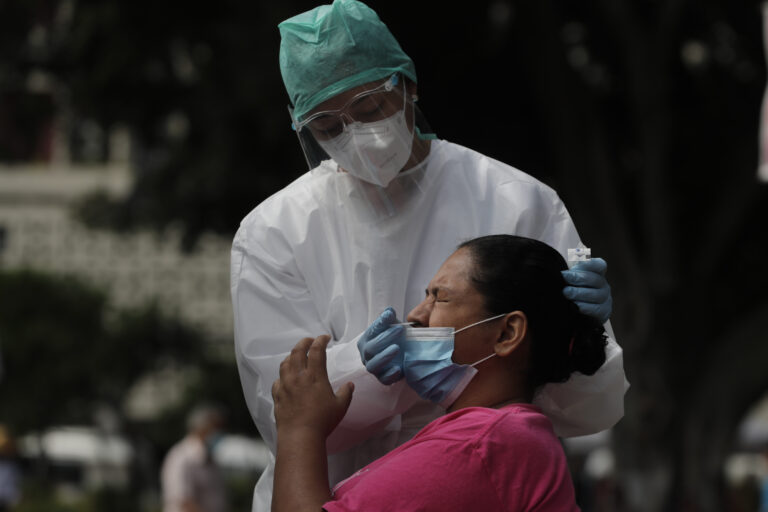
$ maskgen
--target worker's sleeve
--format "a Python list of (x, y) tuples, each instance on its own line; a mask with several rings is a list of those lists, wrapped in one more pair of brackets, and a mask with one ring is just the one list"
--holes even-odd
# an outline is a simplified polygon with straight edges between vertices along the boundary
[[(247, 406), (261, 435), (274, 454), (276, 435), (271, 387), (279, 375), (279, 366), (300, 339), (330, 333), (330, 327), (322, 322), (309, 291), (295, 264), (291, 251), (276, 245), (268, 250), (253, 239), (248, 239), (245, 230), (241, 227), (234, 239), (231, 257), (231, 289), (234, 313), (235, 349), (239, 373)], [(333, 340), (327, 351), (327, 363), (329, 378), (335, 390), (350, 380), (355, 386), (352, 403), (342, 422), (328, 440), (329, 454), (348, 448), (367, 438), (416, 401), (417, 397), (402, 381), (391, 386), (385, 386), (364, 369), (354, 338), (346, 340)]]
[[(535, 396), (534, 401), (552, 421), (557, 436), (570, 437), (592, 434), (610, 428), (622, 418), (624, 413), (624, 395), (629, 386), (623, 369), (623, 351), (616, 341), (610, 323), (605, 323), (608, 340), (606, 351), (606, 362), (593, 376), (573, 373), (568, 381), (559, 384), (551, 383), (543, 386)], [(580, 241), (576, 228), (564, 204), (551, 188), (533, 183), (510, 182), (499, 187), (497, 200), (514, 204), (522, 211), (513, 234), (540, 240), (555, 248), (567, 259), (567, 249), (577, 247)], [(499, 231), (503, 231), (503, 219), (498, 219)], [(520, 208), (521, 203), (525, 203), (525, 208)]]

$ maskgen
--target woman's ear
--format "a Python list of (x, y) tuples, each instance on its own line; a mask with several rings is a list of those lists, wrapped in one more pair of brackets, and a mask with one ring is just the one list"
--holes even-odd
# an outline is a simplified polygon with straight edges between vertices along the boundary
[(505, 315), (503, 329), (494, 347), (495, 353), (502, 358), (511, 355), (527, 338), (527, 317), (522, 311), (515, 311)]

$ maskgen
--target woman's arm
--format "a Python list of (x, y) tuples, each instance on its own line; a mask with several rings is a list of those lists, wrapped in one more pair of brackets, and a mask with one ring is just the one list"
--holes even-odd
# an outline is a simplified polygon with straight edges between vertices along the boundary
[(301, 512), (319, 512), (323, 504), (332, 499), (328, 482), (327, 459), (324, 438), (308, 430), (304, 431), (282, 432), (278, 429), (278, 438), (272, 504), (272, 512), (286, 512), (290, 511)]
[[(330, 331), (331, 327), (318, 314), (317, 298), (311, 293), (292, 256), (276, 250), (269, 251), (264, 247), (282, 247), (286, 243), (278, 239), (264, 239), (260, 232), (272, 232), (263, 221), (242, 226), (234, 240), (231, 258), (231, 286), (234, 317), (235, 351), (241, 383), (248, 408), (263, 439), (274, 454), (276, 449), (275, 429), (271, 385), (279, 377), (278, 368), (299, 339)], [(409, 390), (404, 381), (388, 386), (383, 385), (365, 369), (356, 345), (357, 336), (340, 338), (328, 349), (327, 360), (328, 375), (335, 390), (350, 381), (355, 382), (355, 400), (336, 433), (330, 437), (327, 446), (329, 454), (337, 453), (363, 441), (375, 434), (395, 416), (407, 409), (418, 397)]]
[(336, 395), (329, 382), (326, 366), (326, 350), (330, 336), (321, 336), (314, 339), (303, 338), (280, 365), (280, 378), (273, 384), (272, 393), (275, 405), (275, 417), (277, 429), (277, 447), (272, 506), (272, 512), (319, 512), (323, 504), (331, 499), (327, 473), (326, 439), (343, 417), (351, 402), (353, 387), (351, 383), (345, 384)]

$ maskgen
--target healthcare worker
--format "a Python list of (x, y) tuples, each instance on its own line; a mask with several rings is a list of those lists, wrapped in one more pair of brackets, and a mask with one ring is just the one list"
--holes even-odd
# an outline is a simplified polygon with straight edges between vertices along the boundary
[[(332, 336), (327, 355), (328, 375), (334, 388), (353, 381), (356, 390), (348, 412), (328, 440), (329, 478), (333, 485), (407, 440), (444, 411), (439, 404), (448, 394), (460, 393), (467, 382), (446, 382), (414, 393), (398, 373), (402, 354), (392, 354), (402, 316), (422, 301), (426, 284), (459, 243), (478, 236), (503, 232), (541, 240), (565, 254), (581, 242), (565, 206), (552, 189), (523, 172), (466, 148), (431, 136), (416, 105), (416, 67), (373, 10), (356, 0), (336, 0), (281, 22), (280, 68), (291, 103), (291, 119), (311, 170), (255, 208), (242, 222), (232, 244), (231, 287), (234, 311), (236, 356), (246, 402), (261, 435), (274, 454), (275, 432), (271, 386), (279, 375), (279, 365), (300, 339), (324, 332)], [(621, 348), (610, 338), (605, 363), (590, 379), (575, 373), (566, 383), (546, 385), (533, 401), (550, 417), (559, 436), (585, 435), (609, 428), (623, 416), (624, 377)], [(611, 311), (610, 290), (604, 278), (605, 264), (596, 258), (564, 276), (571, 286), (564, 291), (584, 312), (605, 322)], [(253, 511), (270, 510), (274, 463), (263, 472), (254, 492)]]

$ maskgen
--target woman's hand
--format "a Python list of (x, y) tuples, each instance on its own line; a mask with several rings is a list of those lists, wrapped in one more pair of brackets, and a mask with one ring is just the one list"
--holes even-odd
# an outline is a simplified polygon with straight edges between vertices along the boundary
[(326, 364), (326, 348), (330, 340), (329, 336), (323, 335), (314, 339), (305, 337), (296, 345), (289, 355), (280, 365), (279, 378), (273, 385), (272, 392), (275, 406), (274, 411), (278, 432), (301, 431), (309, 432), (326, 438), (339, 423), (345, 414), (351, 401), (354, 385), (350, 382), (341, 387), (338, 393), (334, 393), (328, 378)]
[(319, 511), (324, 503), (331, 499), (327, 469), (326, 439), (346, 413), (352, 398), (353, 384), (348, 382), (335, 394), (329, 382), (326, 366), (326, 350), (330, 337), (325, 335), (314, 338), (303, 338), (280, 365), (279, 377), (273, 385), (272, 392), (277, 430), (277, 446), (272, 505), (272, 512), (288, 512)]

